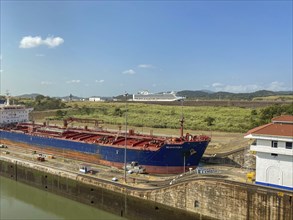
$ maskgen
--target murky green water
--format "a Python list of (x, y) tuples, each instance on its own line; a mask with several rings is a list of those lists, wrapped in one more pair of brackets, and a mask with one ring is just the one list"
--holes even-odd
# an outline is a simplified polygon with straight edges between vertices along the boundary
[(40, 190), (35, 188), (0, 176), (0, 220), (12, 219), (14, 220), (18, 219), (39, 220), (69, 219), (84, 220), (90, 219), (105, 220), (119, 220), (126, 219), (106, 212), (71, 200), (45, 191)]

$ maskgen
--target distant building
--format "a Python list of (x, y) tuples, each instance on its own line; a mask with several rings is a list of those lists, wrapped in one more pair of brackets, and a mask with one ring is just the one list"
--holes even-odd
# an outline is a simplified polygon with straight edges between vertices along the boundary
[(66, 102), (81, 101), (85, 101), (85, 99), (80, 97), (75, 96), (71, 94), (70, 95), (65, 97), (61, 98), (61, 100)]
[(96, 102), (98, 102), (105, 101), (99, 97), (91, 97), (90, 96), (89, 101)]
[(289, 190), (293, 190), (293, 151), (292, 147), (293, 137), (293, 116), (289, 115), (285, 116), (281, 116), (273, 118), (271, 123), (261, 126), (255, 128), (247, 132), (245, 138), (255, 139), (255, 142), (251, 146), (250, 150), (256, 152), (256, 184), (275, 187), (284, 189)]
[(155, 93), (157, 94), (150, 93), (147, 91), (142, 91), (137, 94), (133, 94), (133, 101), (172, 101), (181, 100), (185, 98), (183, 97), (177, 97), (175, 92), (167, 93)]

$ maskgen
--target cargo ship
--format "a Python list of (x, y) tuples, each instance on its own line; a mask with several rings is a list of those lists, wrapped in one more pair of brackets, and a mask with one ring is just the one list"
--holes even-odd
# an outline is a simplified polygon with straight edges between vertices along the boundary
[(63, 126), (52, 126), (47, 123), (39, 124), (28, 121), (30, 109), (17, 105), (9, 105), (9, 102), (0, 106), (0, 134), (1, 142), (23, 147), (39, 149), (44, 152), (58, 153), (69, 157), (73, 156), (88, 161), (93, 161), (100, 164), (121, 168), (127, 163), (134, 161), (145, 168), (147, 173), (170, 174), (181, 173), (188, 170), (197, 167), (211, 139), (207, 136), (203, 135), (195, 135), (187, 134), (183, 135), (183, 117), (181, 120), (181, 131), (179, 137), (169, 137), (140, 134), (131, 129), (126, 131), (109, 131), (98, 128), (89, 128), (86, 126), (82, 128), (68, 126), (69, 122), (75, 121), (84, 122), (93, 122), (97, 125), (100, 120), (69, 118), (64, 121)]

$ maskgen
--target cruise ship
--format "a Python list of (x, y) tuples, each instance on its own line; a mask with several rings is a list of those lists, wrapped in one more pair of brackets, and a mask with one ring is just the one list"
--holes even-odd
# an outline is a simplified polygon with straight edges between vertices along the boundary
[(142, 91), (135, 94), (133, 94), (133, 101), (143, 101), (141, 102), (150, 101), (158, 101), (166, 102), (177, 101), (185, 99), (184, 97), (178, 97), (175, 92), (165, 93), (150, 93), (147, 91)]

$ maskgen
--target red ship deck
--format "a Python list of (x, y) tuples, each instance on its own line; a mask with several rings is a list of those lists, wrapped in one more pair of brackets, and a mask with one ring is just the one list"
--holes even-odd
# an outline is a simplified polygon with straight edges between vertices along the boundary
[(162, 145), (167, 144), (181, 144), (184, 142), (190, 142), (205, 141), (211, 139), (206, 136), (193, 136), (187, 133), (186, 136), (178, 138), (164, 137), (145, 135), (138, 134), (134, 133), (134, 130), (129, 130), (126, 135), (122, 132), (99, 131), (90, 129), (70, 128), (62, 128), (55, 126), (48, 126), (40, 124), (24, 123), (18, 125), (13, 129), (21, 132), (35, 134), (33, 135), (40, 136), (56, 138), (65, 139), (80, 142), (93, 143), (97, 143), (103, 145), (114, 146), (124, 148), (126, 143), (128, 148), (140, 150), (144, 149), (145, 150), (155, 151), (159, 149)]

